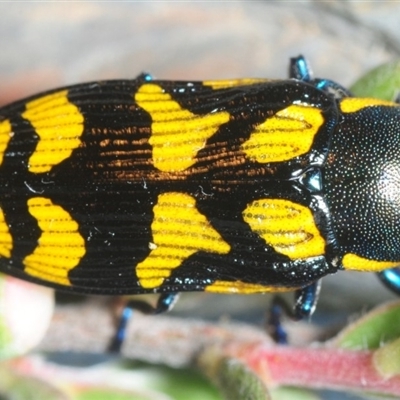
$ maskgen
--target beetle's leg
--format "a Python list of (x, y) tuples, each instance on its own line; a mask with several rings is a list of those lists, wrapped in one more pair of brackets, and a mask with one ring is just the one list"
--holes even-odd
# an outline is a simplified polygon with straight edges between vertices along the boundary
[(164, 293), (159, 296), (156, 306), (152, 314), (158, 314), (166, 312), (171, 310), (174, 306), (178, 299), (179, 295), (179, 293)]
[(279, 344), (287, 344), (287, 334), (281, 323), (282, 317), (285, 314), (291, 318), (297, 320), (304, 318), (310, 317), (314, 311), (318, 300), (321, 284), (321, 279), (295, 292), (295, 304), (293, 308), (290, 308), (284, 300), (277, 295), (273, 298), (267, 323), (267, 330), (271, 337)]
[(118, 353), (120, 350), (123, 342), (124, 342), (126, 334), (126, 330), (129, 319), (130, 320), (133, 313), (133, 309), (128, 306), (124, 306), (121, 314), (119, 317), (118, 325), (115, 334), (110, 342), (108, 347), (108, 351), (114, 353)]
[(159, 314), (165, 312), (170, 311), (173, 307), (178, 298), (179, 293), (162, 293), (158, 298), (156, 306), (153, 306), (145, 301), (141, 300), (129, 300), (126, 305), (126, 307), (137, 310), (144, 314)]
[(319, 280), (303, 288), (296, 291), (295, 296), (294, 314), (295, 318), (299, 319), (304, 318), (311, 316), (315, 309), (318, 299), (321, 285), (321, 281)]
[(144, 72), (140, 74), (135, 78), (138, 80), (146, 82), (151, 82), (153, 79), (152, 75), (148, 73)]
[(337, 99), (341, 99), (345, 97), (351, 97), (353, 96), (351, 92), (350, 91), (339, 84), (333, 81), (327, 79), (323, 79), (315, 78), (317, 79), (313, 79), (311, 83), (317, 88), (327, 93), (332, 95)]
[(293, 58), (290, 59), (289, 70), (289, 77), (291, 78), (300, 80), (306, 82), (310, 82), (312, 79), (312, 71), (306, 59), (301, 54), (300, 56)]
[(272, 299), (270, 308), (268, 314), (268, 318), (266, 324), (266, 330), (276, 343), (283, 344), (287, 344), (288, 342), (287, 333), (281, 323), (283, 315), (288, 315), (293, 317), (293, 312), (286, 302), (282, 298), (278, 296), (274, 296)]
[(351, 92), (342, 86), (335, 82), (327, 79), (318, 79), (313, 78), (313, 74), (311, 68), (308, 63), (306, 59), (302, 55), (290, 59), (289, 72), (289, 77), (291, 78), (300, 80), (304, 82), (308, 82), (317, 88), (325, 92), (334, 96), (335, 98), (340, 99), (346, 97), (352, 96)]
[(391, 269), (387, 269), (377, 273), (378, 276), (385, 286), (398, 295), (400, 295), (400, 269), (398, 268), (393, 268)]
[(134, 309), (138, 310), (145, 314), (159, 314), (171, 310), (175, 303), (178, 297), (179, 293), (164, 293), (159, 296), (157, 303), (155, 307), (148, 303), (144, 301), (140, 300), (130, 300), (126, 303), (119, 319), (118, 326), (115, 334), (108, 348), (109, 352), (119, 352), (124, 341), (125, 340), (127, 324), (131, 318)]

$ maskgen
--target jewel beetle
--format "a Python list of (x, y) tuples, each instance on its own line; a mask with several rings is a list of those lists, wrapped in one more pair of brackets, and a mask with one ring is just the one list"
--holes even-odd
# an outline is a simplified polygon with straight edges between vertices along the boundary
[(384, 282), (395, 291), (400, 292), (399, 273), (393, 268), (400, 264), (400, 109), (397, 103), (367, 98), (357, 98), (337, 83), (324, 79), (314, 79), (305, 59), (301, 55), (290, 62), (290, 80), (247, 79), (212, 81), (164, 81), (143, 73), (136, 79), (92, 82), (49, 91), (0, 108), (0, 271), (41, 284), (78, 293), (120, 295), (124, 294), (161, 293), (155, 312), (169, 309), (177, 292), (200, 291), (223, 293), (251, 293), (296, 290), (296, 314), (309, 315), (315, 307), (320, 278), (340, 270), (377, 271)]

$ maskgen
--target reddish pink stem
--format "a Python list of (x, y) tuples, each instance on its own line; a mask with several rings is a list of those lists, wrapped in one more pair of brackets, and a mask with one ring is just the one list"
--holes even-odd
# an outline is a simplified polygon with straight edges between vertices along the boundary
[(389, 379), (382, 377), (374, 367), (372, 361), (372, 351), (352, 351), (339, 349), (278, 347), (271, 347), (255, 346), (244, 353), (240, 351), (240, 358), (262, 378), (268, 386), (290, 385), (303, 387), (340, 389), (345, 390), (369, 391), (396, 395), (400, 395), (400, 376), (396, 376)]

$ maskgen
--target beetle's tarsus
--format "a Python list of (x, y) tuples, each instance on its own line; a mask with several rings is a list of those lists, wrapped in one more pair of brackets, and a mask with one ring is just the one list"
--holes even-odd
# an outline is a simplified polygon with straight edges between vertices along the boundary
[(293, 312), (290, 306), (279, 296), (274, 296), (272, 300), (270, 308), (268, 314), (268, 318), (266, 324), (266, 329), (268, 333), (276, 343), (281, 344), (288, 344), (288, 337), (287, 333), (282, 324), (282, 318), (285, 314), (293, 318)]
[(390, 269), (387, 269), (377, 273), (378, 276), (385, 286), (395, 293), (395, 294), (400, 295), (400, 269), (398, 268), (394, 268)]

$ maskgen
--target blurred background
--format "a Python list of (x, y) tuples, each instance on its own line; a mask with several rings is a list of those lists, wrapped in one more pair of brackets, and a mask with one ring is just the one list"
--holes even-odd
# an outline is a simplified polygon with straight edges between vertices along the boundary
[[(400, 2), (386, 1), (332, 1), (191, 1), (74, 2), (56, 1), (43, 2), (17, 1), (0, 3), (0, 100), (1, 104), (53, 87), (93, 80), (120, 78), (134, 78), (143, 71), (161, 79), (199, 80), (241, 77), (287, 78), (288, 58), (302, 54), (308, 58), (316, 76), (332, 79), (347, 87), (366, 71), (383, 63), (400, 57), (400, 35), (399, 30)], [(349, 314), (360, 312), (393, 297), (373, 275), (363, 274), (340, 273), (324, 280), (321, 300), (315, 319), (345, 320)], [(179, 303), (176, 311), (198, 317), (218, 318), (224, 315), (236, 318), (257, 320), (266, 310), (267, 296), (232, 297), (196, 294)]]
[(158, 78), (179, 79), (205, 79), (249, 76), (285, 78), (289, 57), (302, 53), (310, 60), (317, 75), (327, 77), (347, 85), (368, 69), (400, 55), (400, 35), (398, 30), (400, 3), (387, 1), (232, 1), (134, 1), (130, 2), (62, 1), (17, 1), (0, 3), (0, 93), (2, 100), (58, 85), (107, 78), (132, 78), (141, 72), (148, 71)]

